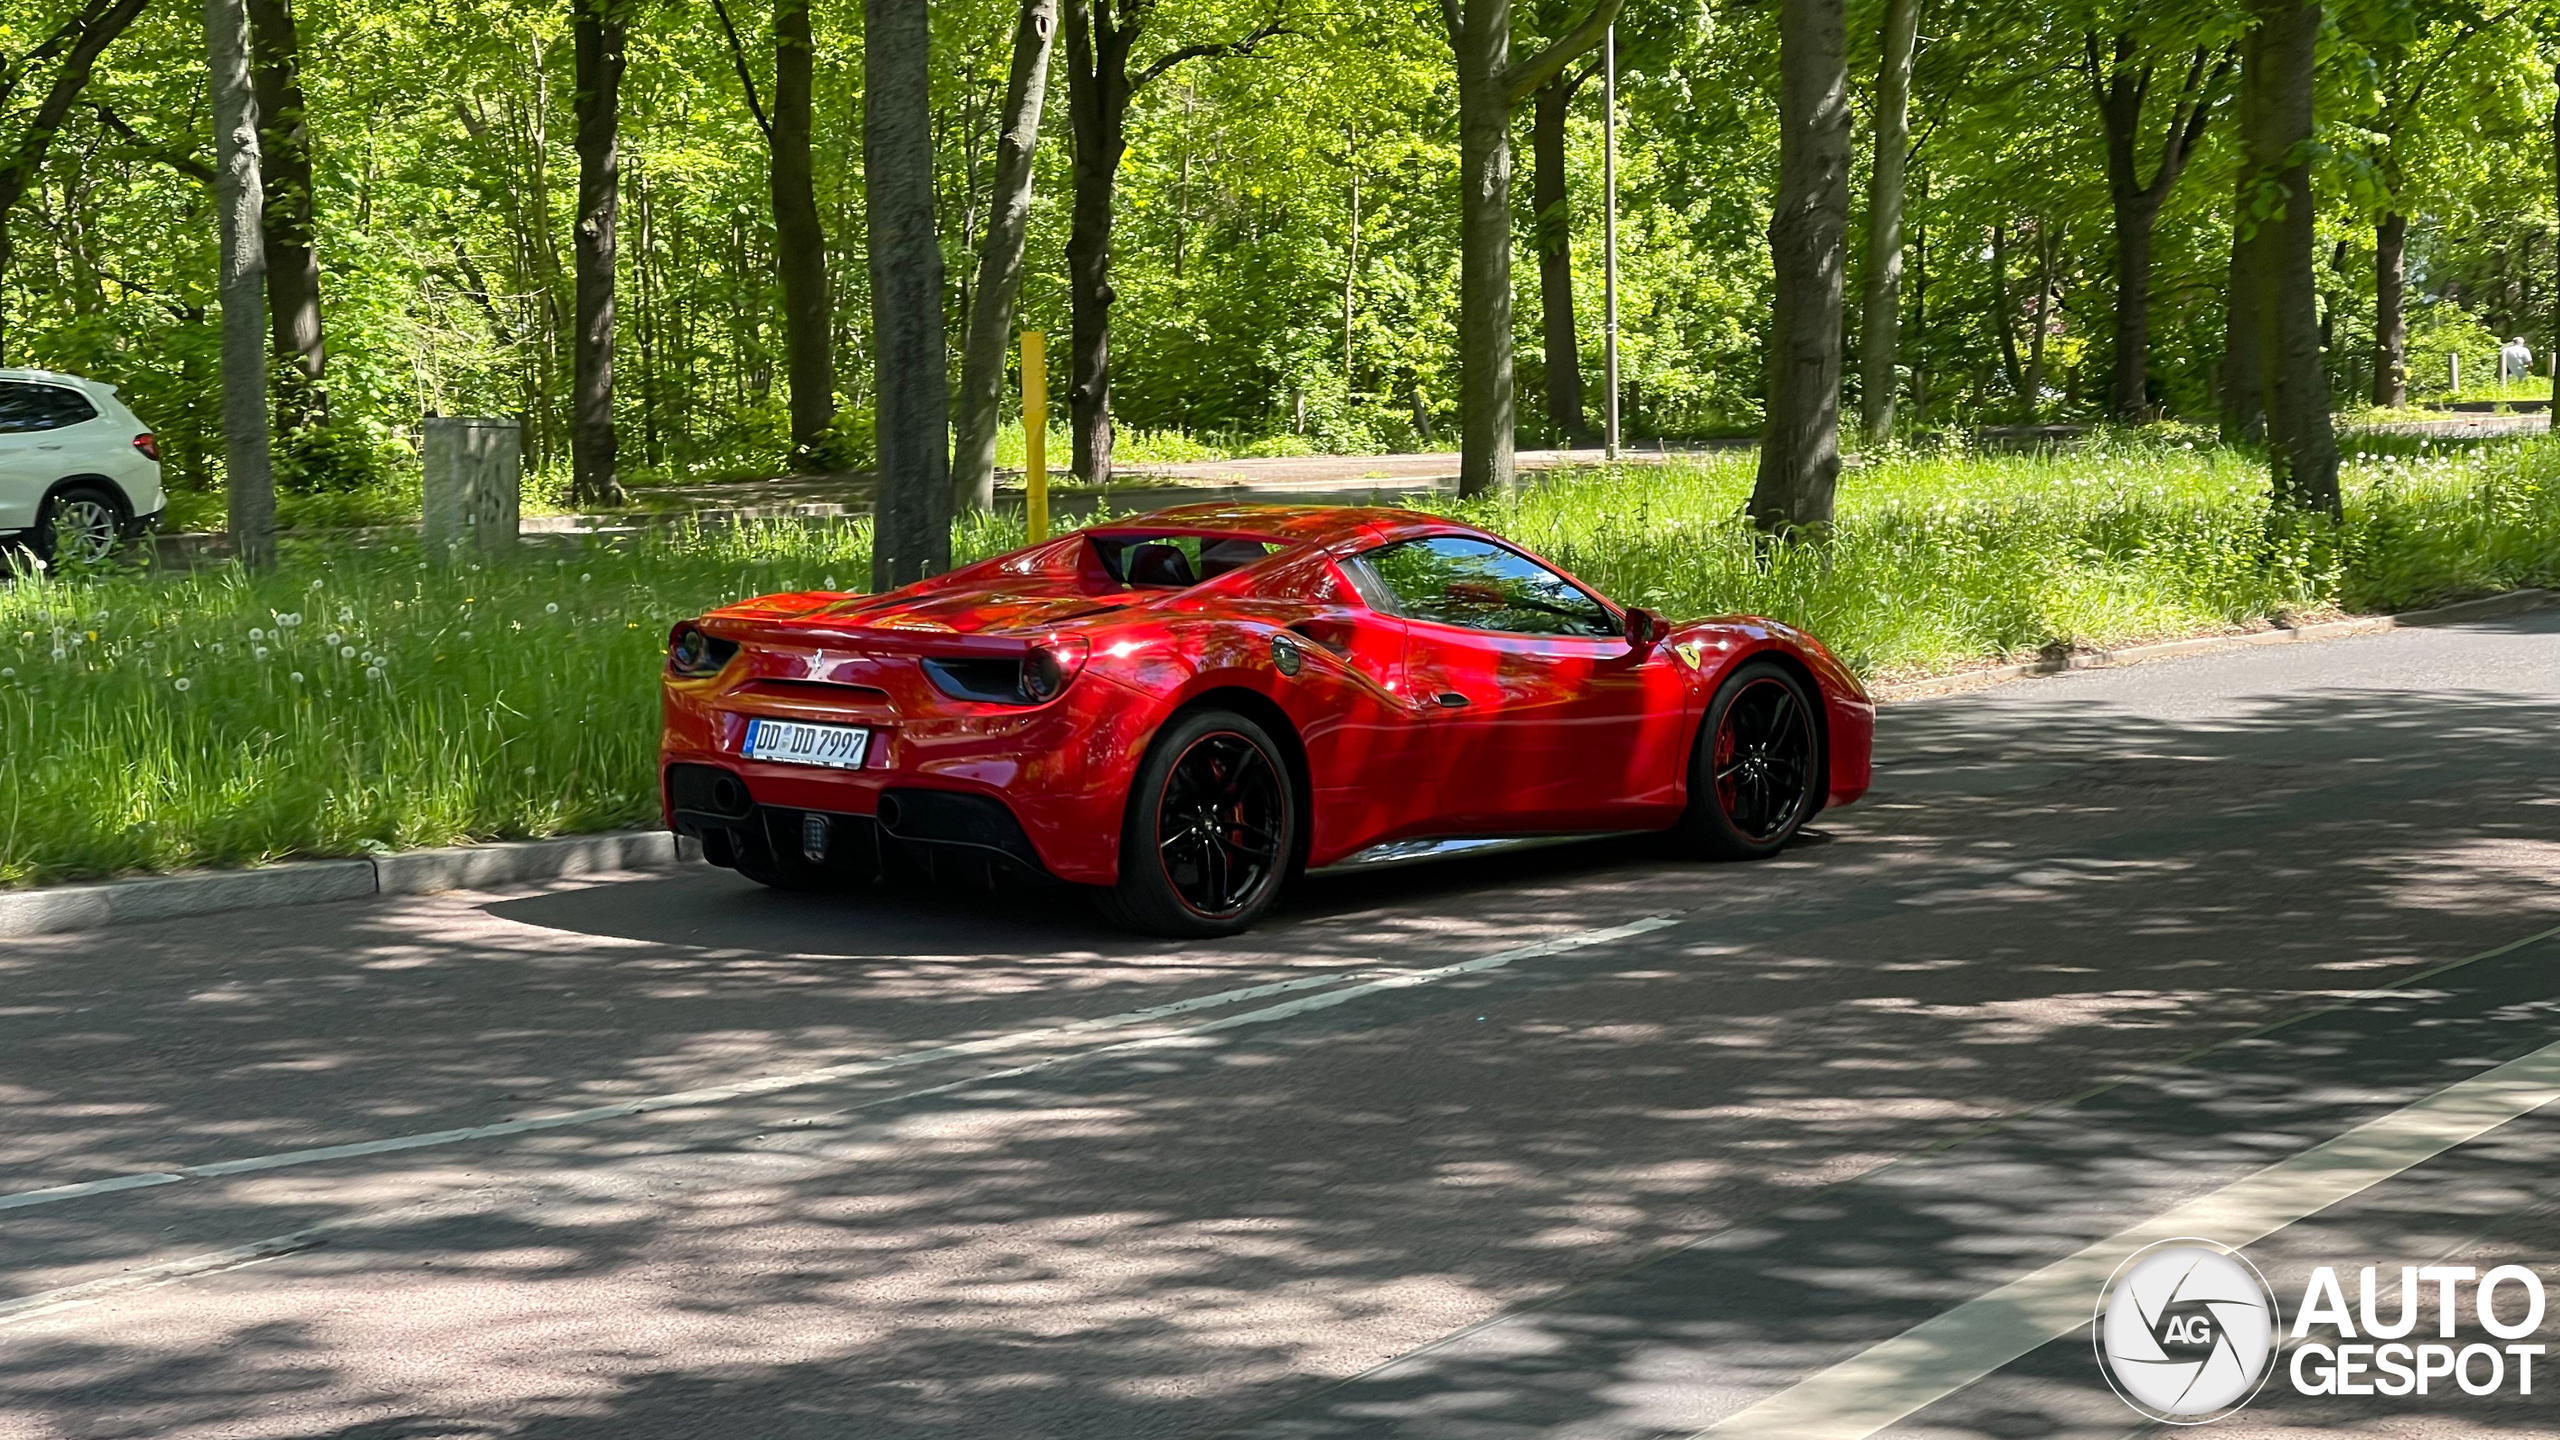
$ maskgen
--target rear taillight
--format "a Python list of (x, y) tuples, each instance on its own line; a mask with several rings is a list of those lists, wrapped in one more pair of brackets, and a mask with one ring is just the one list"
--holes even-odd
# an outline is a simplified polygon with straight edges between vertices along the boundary
[(1067, 636), (1044, 642), (1030, 651), (1022, 665), (1020, 689), (1024, 698), (1033, 703), (1043, 703), (1057, 696), (1084, 666), (1089, 647), (1083, 637)]
[(707, 634), (691, 621), (678, 623), (669, 633), (668, 670), (673, 675), (685, 678), (705, 678), (717, 675), (738, 652), (738, 643), (718, 639)]
[(1064, 636), (1041, 641), (1018, 660), (989, 657), (922, 657), (921, 666), (934, 687), (954, 698), (1006, 705), (1042, 705), (1057, 697), (1083, 668), (1088, 654), (1088, 643), (1082, 636)]
[(156, 463), (161, 459), (156, 443), (155, 436), (148, 431), (132, 437), (132, 446), (146, 458)]

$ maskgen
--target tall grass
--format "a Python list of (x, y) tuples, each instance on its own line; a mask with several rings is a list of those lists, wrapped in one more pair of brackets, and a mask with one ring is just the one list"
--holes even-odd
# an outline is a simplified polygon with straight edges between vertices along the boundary
[(2086, 449), (2025, 455), (1884, 455), (1843, 474), (1835, 529), (1826, 544), (1771, 550), (1738, 516), (1752, 486), (1754, 458), (1738, 454), (1670, 472), (1633, 468), (1581, 471), (1505, 499), (1442, 505), (1548, 555), (1613, 597), (1680, 615), (1740, 612), (1767, 614), (1813, 630), (1862, 673), (1914, 673), (2061, 644), (2118, 644), (2337, 609), (2384, 611), (2464, 594), (2560, 580), (2560, 444), (2548, 441), (2477, 449), (2377, 442), (2345, 468), (2346, 522), (2335, 528), (2278, 514), (2270, 503), (2262, 460), (2239, 451), (2138, 435), (2099, 435)]
[[(830, 526), (777, 522), (538, 546), (507, 564), (430, 565), (415, 549), (290, 545), (281, 571), (30, 577), (0, 587), (0, 885), (600, 829), (652, 820), (656, 677), (668, 624), (724, 600), (786, 588), (859, 588), (868, 577), (869, 527), (858, 521)], [(1753, 611), (1807, 626), (1868, 674), (1922, 671), (2062, 643), (2110, 643), (2259, 622), (2276, 613), (2401, 607), (2466, 593), (2560, 580), (2560, 441), (2465, 450), (2404, 441), (2351, 463), (2344, 527), (2282, 521), (2269, 509), (2260, 462), (2238, 453), (2136, 435), (2056, 456), (1879, 455), (1844, 476), (1836, 530), (1825, 544), (1769, 552), (1738, 517), (1753, 476), (1749, 457), (1570, 474), (1503, 500), (1437, 503), (1552, 556), (1612, 596), (1680, 615)], [(969, 559), (1021, 543), (1020, 519), (998, 515), (962, 523), (954, 550)]]

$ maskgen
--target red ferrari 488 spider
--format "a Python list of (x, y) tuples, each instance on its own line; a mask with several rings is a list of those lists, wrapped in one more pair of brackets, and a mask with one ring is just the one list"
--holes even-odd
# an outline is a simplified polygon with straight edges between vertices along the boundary
[(993, 877), (1015, 867), (1094, 889), (1106, 913), (1127, 926), (1174, 936), (1233, 933), (1256, 921), (1295, 872), (1387, 864), (1580, 835), (1666, 830), (1690, 851), (1737, 860), (1774, 854), (1818, 809), (1855, 800), (1867, 788), (1874, 707), (1853, 676), (1814, 639), (1772, 621), (1733, 616), (1678, 625), (1611, 601), (1500, 537), (1437, 517), (1388, 509), (1195, 504), (1072, 533), (884, 594), (791, 593), (737, 603), (673, 627), (663, 692), (662, 782), (667, 822), (717, 863), (778, 888), (827, 888), (907, 866)]

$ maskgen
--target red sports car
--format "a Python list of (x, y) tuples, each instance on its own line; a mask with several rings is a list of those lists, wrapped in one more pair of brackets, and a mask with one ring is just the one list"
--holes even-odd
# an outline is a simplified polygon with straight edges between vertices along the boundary
[(1389, 509), (1208, 504), (1179, 507), (1066, 535), (885, 594), (783, 593), (728, 606), (673, 627), (663, 692), (662, 796), (669, 826), (700, 841), (707, 859), (779, 888), (822, 888), (907, 866), (995, 878), (1014, 867), (1091, 888), (1110, 917), (1143, 931), (1188, 936), (1232, 933), (1253, 924), (1291, 876), (1600, 833), (1667, 830), (1690, 850), (1728, 859), (1772, 855), (1821, 807), (1849, 803), (1867, 790), (1874, 707), (1854, 677), (1811, 637), (1766, 619), (1728, 617), (1672, 626), (1648, 610), (1620, 606), (1498, 536), (1435, 516)]

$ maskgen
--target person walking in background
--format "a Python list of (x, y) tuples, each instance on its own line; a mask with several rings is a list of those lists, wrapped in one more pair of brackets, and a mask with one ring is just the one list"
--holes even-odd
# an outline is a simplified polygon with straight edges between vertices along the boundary
[(2533, 354), (2523, 337), (2518, 336), (2511, 339), (2499, 352), (2500, 376), (2502, 383), (2512, 379), (2522, 379), (2530, 377)]

